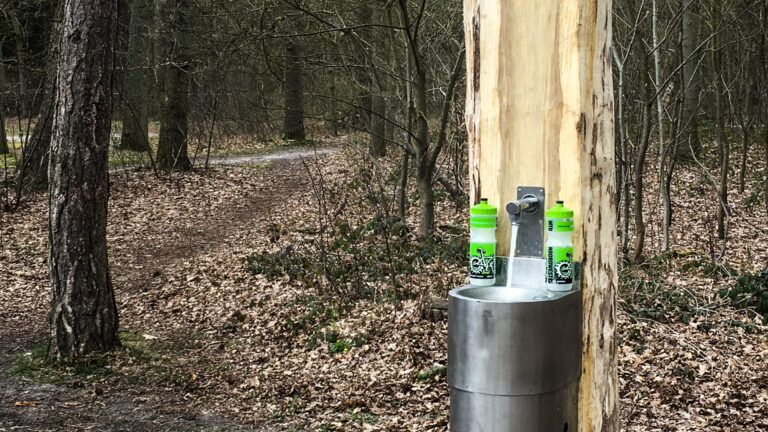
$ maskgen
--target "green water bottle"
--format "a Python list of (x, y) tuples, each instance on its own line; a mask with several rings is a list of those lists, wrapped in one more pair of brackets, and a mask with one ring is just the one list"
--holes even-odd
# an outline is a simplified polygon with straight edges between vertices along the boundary
[(470, 272), (469, 279), (471, 285), (476, 285), (487, 286), (494, 285), (496, 278), (496, 239), (495, 235), (496, 225), (497, 208), (489, 204), (487, 198), (481, 198), (481, 202), (470, 209), (470, 249), (469, 253), (470, 265)]
[(564, 207), (563, 201), (557, 201), (556, 205), (546, 211), (547, 242), (545, 255), (546, 261), (546, 273), (545, 278), (546, 288), (551, 291), (568, 291), (572, 289), (574, 268), (573, 263), (573, 249), (572, 234), (574, 229), (573, 210)]

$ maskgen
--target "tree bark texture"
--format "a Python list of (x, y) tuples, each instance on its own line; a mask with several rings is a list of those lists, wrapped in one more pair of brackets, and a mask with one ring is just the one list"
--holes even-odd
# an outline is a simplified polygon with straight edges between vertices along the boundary
[(49, 166), (49, 236), (50, 248), (49, 261), (52, 291), (50, 322), (52, 340), (48, 354), (55, 359), (80, 357), (93, 351), (109, 350), (119, 345), (117, 311), (108, 267), (106, 231), (108, 192), (108, 152), (111, 128), (111, 96), (116, 20), (116, 0), (65, 0), (58, 66), (55, 112)]
[(148, 108), (147, 91), (149, 78), (147, 72), (150, 45), (148, 32), (153, 18), (153, 5), (151, 0), (135, 0), (131, 2), (128, 45), (124, 63), (125, 67), (122, 89), (122, 115), (123, 125), (120, 144), (120, 148), (138, 151), (149, 151), (148, 130)]
[(574, 253), (577, 260), (583, 261), (584, 310), (582, 372), (579, 391), (579, 430), (585, 432), (619, 431), (619, 424), (615, 326), (616, 322), (615, 298), (617, 285), (616, 181), (612, 77), (610, 54), (612, 7), (611, 0), (565, 2), (554, 0), (532, 2), (513, 1), (464, 0), (467, 63), (467, 119), (470, 153), (470, 201), (475, 204), (483, 195), (499, 207), (497, 236), (500, 256), (508, 253), (509, 224), (503, 209), (506, 202), (516, 198), (516, 187), (522, 185), (545, 186), (547, 194), (547, 208), (560, 199), (575, 211)]
[(188, 1), (184, 0), (169, 0), (165, 6), (164, 10), (170, 17), (170, 25), (169, 35), (172, 63), (166, 72), (165, 102), (162, 115), (156, 162), (160, 168), (186, 170), (191, 169), (191, 164), (188, 154), (188, 120), (190, 108), (190, 99), (189, 95), (191, 66), (189, 55), (189, 26), (191, 18)]

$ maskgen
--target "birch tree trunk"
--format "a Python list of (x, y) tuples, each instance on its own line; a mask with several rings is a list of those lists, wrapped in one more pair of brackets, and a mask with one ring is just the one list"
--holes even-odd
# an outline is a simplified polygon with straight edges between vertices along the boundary
[(50, 248), (49, 261), (52, 290), (50, 321), (52, 342), (49, 349), (49, 356), (55, 359), (76, 358), (94, 351), (109, 350), (119, 345), (117, 311), (108, 267), (106, 233), (108, 190), (108, 152), (111, 128), (111, 96), (116, 20), (116, 0), (65, 0), (57, 78), (56, 103), (49, 166), (49, 192), (50, 196), (49, 235)]
[(509, 222), (503, 211), (504, 204), (515, 197), (518, 185), (545, 186), (547, 193), (547, 208), (559, 199), (575, 210), (574, 255), (583, 265), (584, 316), (582, 373), (579, 391), (579, 430), (585, 432), (619, 431), (615, 320), (615, 297), (617, 282), (616, 182), (612, 78), (610, 57), (612, 4), (610, 0), (564, 2), (555, 0), (545, 0), (534, 2), (512, 1), (464, 0), (467, 65), (466, 119), (470, 150), (470, 201), (475, 204), (482, 195), (501, 208), (497, 233), (500, 256), (508, 253)]

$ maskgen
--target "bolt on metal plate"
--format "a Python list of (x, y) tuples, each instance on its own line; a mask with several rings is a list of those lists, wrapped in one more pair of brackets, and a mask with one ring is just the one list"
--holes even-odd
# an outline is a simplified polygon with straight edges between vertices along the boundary
[(543, 256), (544, 236), (545, 196), (545, 191), (543, 187), (521, 186), (517, 188), (517, 199), (520, 200), (526, 197), (531, 196), (538, 198), (540, 204), (536, 208), (535, 212), (531, 213), (523, 210), (520, 220), (520, 225), (518, 231), (517, 246), (515, 256), (520, 257), (533, 257), (540, 258)]

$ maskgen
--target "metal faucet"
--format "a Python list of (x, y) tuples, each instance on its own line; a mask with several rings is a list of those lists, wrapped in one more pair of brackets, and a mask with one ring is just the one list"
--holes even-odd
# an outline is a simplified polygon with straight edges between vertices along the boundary
[(516, 238), (510, 238), (510, 257), (526, 257), (541, 258), (543, 254), (545, 189), (542, 187), (520, 186), (517, 190), (517, 199), (509, 202), (506, 207), (511, 225), (516, 226)]
[(532, 194), (528, 194), (520, 199), (511, 201), (506, 206), (506, 210), (509, 215), (510, 223), (514, 225), (519, 225), (521, 216), (523, 212), (530, 214), (535, 214), (538, 210), (540, 206), (540, 199)]

